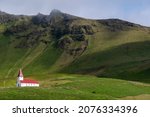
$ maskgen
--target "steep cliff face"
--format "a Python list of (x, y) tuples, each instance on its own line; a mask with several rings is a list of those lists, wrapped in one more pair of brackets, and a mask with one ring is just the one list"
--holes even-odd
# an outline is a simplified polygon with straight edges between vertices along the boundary
[[(86, 49), (88, 45), (88, 40), (86, 39), (86, 35), (90, 35), (94, 34), (94, 32), (91, 25), (89, 24), (77, 24), (73, 22), (80, 21), (78, 20), (84, 21), (84, 19), (80, 18), (70, 15), (63, 13), (57, 10), (53, 10), (50, 14), (51, 15), (44, 15), (39, 13), (38, 15), (28, 18), (27, 21), (22, 21), (22, 23), (18, 23), (18, 24), (15, 23), (10, 27), (6, 30), (5, 34), (8, 35), (12, 35), (16, 37), (16, 39), (21, 40), (17, 45), (14, 46), (17, 48), (30, 48), (37, 45), (41, 42), (45, 44), (47, 44), (51, 42), (52, 41), (54, 42), (56, 47), (60, 48), (67, 52), (69, 54), (75, 56), (80, 54), (84, 52)], [(53, 39), (50, 38), (53, 37)]]

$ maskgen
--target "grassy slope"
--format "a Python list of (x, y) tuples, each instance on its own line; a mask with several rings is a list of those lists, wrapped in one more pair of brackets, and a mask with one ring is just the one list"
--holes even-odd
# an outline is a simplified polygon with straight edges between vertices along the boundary
[[(60, 69), (60, 72), (71, 73), (80, 73), (111, 77), (130, 80), (134, 80), (144, 82), (150, 82), (149, 76), (150, 76), (149, 71), (150, 59), (149, 61), (150, 56), (149, 52), (150, 46), (149, 47), (150, 36), (148, 30), (137, 30), (133, 29), (128, 31), (123, 31), (113, 32), (109, 31), (102, 26), (102, 30), (99, 31), (92, 36), (86, 36), (89, 40), (89, 46), (85, 53), (77, 58), (75, 60), (72, 64), (67, 64), (68, 66), (63, 68), (62, 63), (66, 63), (73, 60), (71, 56), (66, 54), (59, 49), (57, 49), (50, 44), (49, 46), (42, 44), (32, 48), (24, 49), (20, 49), (14, 48), (14, 45), (10, 43), (14, 38), (7, 37), (1, 34), (0, 35), (0, 75), (0, 80), (3, 82), (0, 82), (0, 99), (118, 99), (123, 98), (127, 96), (134, 96), (146, 94), (149, 94), (150, 90), (149, 85), (144, 84), (132, 83), (127, 81), (93, 77), (94, 76), (66, 75), (47, 75)], [(22, 89), (15, 88), (15, 85), (17, 72), (20, 67), (23, 68), (25, 76), (40, 80), (41, 87), (32, 89), (28, 88), (20, 88)], [(1, 26), (1, 31), (5, 29), (4, 26)], [(23, 92), (20, 94), (20, 90)]]

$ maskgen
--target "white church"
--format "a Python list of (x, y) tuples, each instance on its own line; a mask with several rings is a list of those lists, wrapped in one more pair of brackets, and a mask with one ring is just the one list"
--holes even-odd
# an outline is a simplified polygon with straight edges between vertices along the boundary
[(29, 79), (24, 79), (23, 73), (21, 69), (20, 68), (18, 75), (17, 82), (16, 86), (17, 84), (17, 87), (39, 87), (39, 82), (35, 80)]

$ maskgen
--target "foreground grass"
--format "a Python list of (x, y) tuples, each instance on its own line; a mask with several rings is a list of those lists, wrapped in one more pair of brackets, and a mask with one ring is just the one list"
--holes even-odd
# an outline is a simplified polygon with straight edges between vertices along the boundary
[[(45, 79), (41, 78), (45, 76), (35, 76), (41, 81), (40, 82), (40, 87), (38, 88), (22, 88), (10, 87), (0, 88), (0, 99), (7, 100), (5, 99), (18, 100), (43, 100), (47, 99), (54, 100), (66, 100), (64, 99), (71, 100), (69, 99), (74, 100), (72, 99), (79, 100), (79, 99), (83, 100), (90, 99), (88, 100), (103, 99), (129, 99), (127, 98), (126, 97), (130, 96), (129, 100), (130, 99), (135, 99), (137, 98), (133, 98), (136, 96), (140, 96), (137, 99), (149, 99), (150, 91), (150, 85), (148, 84), (136, 82), (131, 82), (123, 80), (112, 79), (108, 78), (99, 78), (94, 76), (76, 75), (57, 74), (54, 74), (50, 75), (46, 75)], [(146, 95), (146, 98), (143, 97)], [(42, 80), (39, 79), (44, 79)]]

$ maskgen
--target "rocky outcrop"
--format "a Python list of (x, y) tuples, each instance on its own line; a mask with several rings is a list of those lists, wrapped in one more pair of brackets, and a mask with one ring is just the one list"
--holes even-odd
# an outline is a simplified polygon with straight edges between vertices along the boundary
[(11, 22), (17, 19), (17, 17), (13, 15), (8, 14), (4, 12), (0, 11), (0, 24)]
[(80, 55), (87, 49), (88, 45), (88, 40), (84, 40), (86, 41), (82, 41), (80, 45), (80, 46), (72, 48), (67, 49), (66, 52), (71, 55), (75, 57)]
[(143, 27), (137, 24), (131, 23), (127, 21), (125, 21), (118, 19), (107, 19), (105, 20), (99, 20), (97, 21), (107, 27), (110, 31), (120, 31), (127, 30), (133, 27)]
[(87, 49), (88, 45), (88, 39), (87, 41), (83, 35), (82, 37), (82, 41), (81, 39), (79, 40), (76, 39), (76, 36), (71, 36), (73, 35), (69, 36), (65, 36), (60, 39), (59, 38), (58, 44), (57, 44), (59, 48), (63, 49), (67, 53), (73, 56), (77, 56), (81, 54)]
[(12, 25), (11, 27), (7, 28), (6, 32), (5, 33), (5, 34), (16, 35), (14, 34), (19, 34), (19, 33), (27, 31), (29, 28), (30, 26), (31, 28), (31, 24), (29, 23), (24, 23), (20, 25)]
[(40, 13), (36, 14), (38, 15), (32, 17), (32, 22), (37, 25), (42, 24), (48, 24), (47, 16), (48, 17), (47, 15), (44, 15)]

